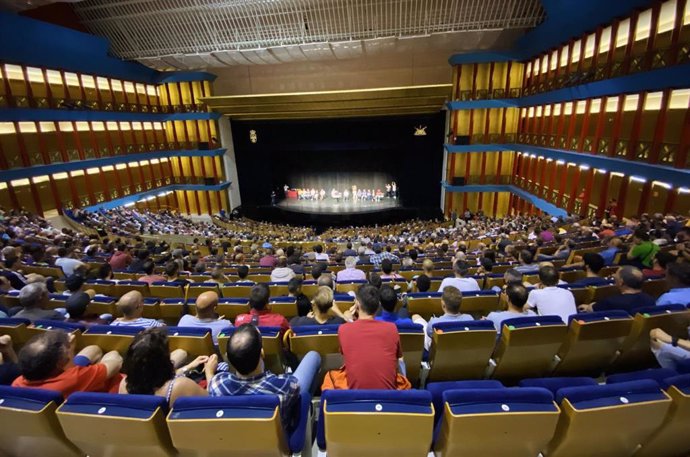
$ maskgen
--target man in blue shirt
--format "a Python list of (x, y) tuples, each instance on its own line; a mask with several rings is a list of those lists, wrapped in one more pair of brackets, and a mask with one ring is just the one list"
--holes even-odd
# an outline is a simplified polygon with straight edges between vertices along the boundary
[(473, 320), (472, 316), (468, 314), (464, 314), (460, 312), (462, 297), (462, 293), (455, 287), (449, 286), (443, 289), (441, 300), (441, 304), (444, 315), (437, 317), (432, 317), (428, 323), (421, 316), (416, 314), (412, 316), (412, 322), (425, 326), (425, 349), (429, 349), (432, 341), (433, 327), (433, 323), (444, 322), (452, 322)]
[(396, 324), (413, 324), (412, 320), (408, 317), (403, 317), (408, 315), (406, 307), (401, 308), (400, 313), (396, 312), (395, 310), (398, 300), (397, 295), (394, 289), (388, 285), (383, 285), (380, 290), (381, 314), (375, 317), (375, 320), (379, 320)]
[(619, 237), (614, 237), (609, 240), (607, 249), (600, 252), (599, 253), (604, 260), (605, 266), (612, 266), (616, 256), (620, 251), (620, 247), (622, 246), (622, 241)]
[(656, 303), (658, 305), (679, 304), (686, 305), (690, 304), (690, 263), (684, 262), (672, 263), (667, 266), (666, 275), (667, 280), (670, 290), (659, 297)]
[[(265, 369), (263, 361), (264, 356), (261, 335), (257, 327), (252, 324), (243, 324), (238, 327), (228, 341), (227, 346), (227, 355), (229, 363), (236, 369), (236, 374), (225, 371), (219, 372), (212, 377), (208, 385), (208, 392), (210, 396), (257, 395), (278, 395), (280, 403), (280, 412), (283, 426), (289, 431), (295, 426), (297, 417), (296, 410), (299, 406), (299, 397), (302, 392), (310, 392), (316, 374), (320, 368), (320, 355), (314, 351), (307, 353), (293, 374), (276, 375)], [(210, 366), (205, 368), (210, 373), (215, 372), (216, 367)]]
[(228, 320), (218, 317), (216, 310), (219, 301), (219, 297), (217, 293), (212, 291), (208, 291), (199, 295), (195, 301), (196, 315), (186, 314), (179, 321), (178, 326), (187, 327), (198, 327), (211, 329), (213, 342), (216, 346), (218, 343), (218, 336), (223, 329), (228, 327), (232, 327), (232, 323)]
[(596, 286), (601, 286), (611, 284), (606, 278), (599, 276), (599, 273), (604, 266), (604, 259), (599, 253), (585, 253), (583, 256), (583, 260), (586, 273), (586, 277), (574, 282), (570, 285), (579, 287)]

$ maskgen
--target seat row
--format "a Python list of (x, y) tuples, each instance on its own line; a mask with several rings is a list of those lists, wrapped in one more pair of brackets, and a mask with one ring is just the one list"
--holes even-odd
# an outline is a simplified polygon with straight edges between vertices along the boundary
[[(599, 385), (591, 378), (528, 379), (521, 382), (520, 387), (506, 388), (497, 381), (471, 381), (431, 384), (428, 390), (394, 391), (363, 390), (359, 391), (333, 390), (324, 392), (318, 403), (320, 413), (316, 422), (318, 448), (331, 456), (379, 456), (385, 453), (403, 456), (427, 456), (430, 450), (437, 456), (477, 456), (494, 455), (563, 457), (580, 455), (654, 457), (686, 456), (690, 449), (686, 427), (690, 419), (690, 375), (642, 372), (625, 379), (609, 379), (607, 384)], [(9, 456), (37, 455), (66, 456), (102, 455), (203, 456), (265, 456), (308, 455), (311, 447), (312, 398), (303, 393), (297, 413), (297, 424), (285, 434), (279, 413), (280, 403), (277, 396), (255, 396), (179, 398), (170, 409), (161, 396), (74, 393), (64, 403), (58, 393), (37, 389), (0, 387), (0, 451)]]

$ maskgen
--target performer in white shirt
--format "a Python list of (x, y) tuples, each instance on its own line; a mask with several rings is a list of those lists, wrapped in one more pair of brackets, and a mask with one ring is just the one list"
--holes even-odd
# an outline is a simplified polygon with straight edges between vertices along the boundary
[(397, 185), (395, 181), (394, 180), (391, 184), (391, 188), (392, 198), (397, 198)]
[(323, 200), (326, 194), (325, 190), (322, 188), (319, 193), (320, 200)]
[(346, 189), (343, 192), (343, 197), (344, 201), (348, 201), (349, 199), (349, 192), (346, 187)]
[(384, 195), (388, 198), (391, 198), (391, 185), (390, 183), (386, 183), (385, 187), (386, 189), (386, 195)]

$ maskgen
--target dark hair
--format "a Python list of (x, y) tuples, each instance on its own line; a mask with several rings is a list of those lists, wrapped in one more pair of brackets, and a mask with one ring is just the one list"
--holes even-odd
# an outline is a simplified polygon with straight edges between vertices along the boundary
[(179, 269), (177, 262), (173, 261), (169, 261), (165, 266), (165, 275), (169, 277), (174, 276), (178, 273)]
[(380, 302), (380, 293), (378, 288), (368, 284), (364, 284), (357, 290), (356, 295), (358, 301), (359, 301), (361, 309), (368, 315), (374, 315), (378, 310)]
[(348, 248), (346, 249), (350, 249), (352, 248), (352, 244), (351, 242), (347, 242), (346, 247)]
[(83, 286), (85, 282), (85, 278), (80, 275), (75, 274), (68, 276), (65, 280), (65, 287), (71, 292), (75, 292), (79, 290)]
[(584, 265), (590, 269), (594, 273), (598, 274), (601, 269), (605, 266), (605, 262), (603, 258), (600, 254), (596, 253), (583, 253), (583, 259)]
[(371, 272), (368, 279), (369, 285), (373, 286), (377, 289), (381, 287), (382, 283), (382, 279), (380, 275), (379, 274), (375, 272)]
[(323, 247), (319, 244), (318, 244), (314, 246), (313, 249), (316, 253), (320, 253), (319, 254), (323, 252)]
[(14, 266), (13, 265), (20, 262), (20, 258), (18, 257), (9, 257), (11, 258), (6, 258), (4, 262), (6, 268), (10, 269)]
[(311, 270), (311, 274), (314, 280), (318, 280), (321, 275), (327, 268), (325, 264), (321, 263), (316, 263), (318, 264), (313, 265)]
[(270, 295), (270, 290), (267, 284), (263, 283), (259, 283), (251, 288), (249, 299), (249, 304), (252, 309), (261, 310), (265, 309), (269, 301)]
[(507, 295), (510, 302), (514, 307), (522, 309), (526, 303), (528, 296), (528, 292), (526, 288), (521, 284), (516, 283), (512, 283), (507, 285), (505, 291)]
[(462, 276), (466, 275), (468, 271), (468, 265), (465, 261), (457, 260), (453, 265), (453, 269), (455, 273), (459, 274)]
[(150, 328), (144, 330), (136, 335), (129, 346), (123, 360), (122, 372), (126, 374), (126, 388), (128, 393), (133, 394), (153, 395), (155, 391), (173, 378), (176, 372), (170, 359), (170, 352), (166, 330), (162, 328)]
[(63, 358), (66, 356), (69, 339), (66, 333), (60, 330), (51, 330), (39, 334), (30, 339), (22, 348), (19, 352), (18, 359), (20, 370), (23, 376), (29, 381), (36, 381), (45, 379), (55, 372)]
[(483, 268), (485, 272), (491, 272), (493, 269), (494, 263), (491, 259), (487, 257), (483, 257), (480, 261), (481, 265)]
[(333, 290), (335, 289), (335, 286), (334, 281), (332, 275), (328, 274), (322, 274), (324, 275), (320, 275), (317, 281), (318, 286), (325, 286)]
[(68, 253), (68, 252), (67, 248), (63, 247), (59, 247), (57, 253), (59, 258), (60, 257), (65, 257)]
[(414, 261), (416, 261), (418, 257), (418, 251), (415, 249), (410, 249), (408, 252), (409, 257)]
[(112, 272), (112, 268), (110, 264), (108, 263), (104, 263), (99, 266), (98, 271), (98, 275), (99, 279), (107, 279), (111, 276)]
[(660, 251), (655, 255), (655, 259), (660, 267), (666, 269), (668, 265), (677, 261), (677, 256), (667, 251)]
[(139, 249), (137, 253), (137, 258), (140, 260), (145, 260), (147, 259), (149, 255), (149, 251), (145, 249)]
[(251, 324), (243, 324), (236, 328), (231, 337), (228, 339), (226, 349), (228, 361), (240, 374), (245, 375), (251, 373), (257, 366), (261, 357), (262, 343), (261, 335), (258, 329)]
[(431, 285), (431, 281), (429, 277), (424, 274), (420, 274), (416, 279), (416, 283), (417, 289), (420, 292), (426, 292), (430, 289)]
[(637, 268), (633, 266), (623, 266), (618, 270), (618, 274), (623, 284), (631, 289), (640, 290), (642, 289), (645, 278), (641, 271)]
[(91, 297), (87, 293), (83, 292), (77, 292), (69, 297), (66, 301), (65, 305), (71, 319), (80, 318), (85, 314), (88, 305), (91, 301)]
[(455, 287), (451, 286), (447, 286), (443, 288), (442, 296), (442, 300), (445, 305), (447, 311), (453, 314), (457, 314), (460, 310), (462, 299), (462, 295), (460, 291)]
[(520, 260), (521, 260), (526, 264), (531, 264), (533, 261), (534, 256), (533, 256), (532, 252), (526, 249), (524, 249), (520, 251), (519, 256)]
[(380, 290), (380, 302), (383, 309), (390, 312), (394, 312), (398, 301), (396, 292), (393, 288), (388, 285), (383, 285)]
[(288, 292), (294, 294), (296, 294), (300, 289), (302, 285), (302, 281), (300, 278), (294, 277), (288, 281)]
[(389, 259), (383, 259), (381, 263), (381, 269), (384, 273), (388, 275), (392, 272), (393, 265), (391, 260)]
[(143, 264), (142, 266), (142, 270), (148, 275), (152, 275), (154, 270), (155, 266), (154, 262), (150, 260), (146, 260)]
[(487, 249), (482, 252), (483, 259), (484, 258), (490, 259), (493, 263), (495, 263), (496, 259), (496, 252), (492, 250), (488, 249)]
[(546, 286), (555, 286), (558, 284), (559, 276), (558, 272), (555, 267), (548, 265), (539, 268), (539, 278), (542, 284)]
[(239, 279), (246, 279), (249, 273), (249, 267), (245, 265), (241, 265), (237, 267), (237, 272)]
[(127, 246), (124, 244), (120, 244), (117, 246), (117, 250), (123, 252), (126, 250), (127, 250)]
[(670, 263), (667, 267), (667, 276), (675, 278), (678, 282), (686, 287), (690, 287), (690, 263), (684, 262), (681, 263), (676, 262)]
[(643, 241), (649, 241), (650, 238), (648, 232), (646, 231), (642, 228), (637, 228), (634, 232), (633, 236)]

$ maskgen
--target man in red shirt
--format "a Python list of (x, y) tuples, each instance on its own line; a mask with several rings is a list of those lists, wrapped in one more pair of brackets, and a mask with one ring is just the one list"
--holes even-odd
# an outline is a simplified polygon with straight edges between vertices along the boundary
[(125, 270), (130, 263), (132, 263), (133, 259), (129, 252), (128, 247), (123, 244), (119, 244), (116, 252), (112, 256), (109, 261), (109, 263), (113, 271), (120, 271)]
[(284, 333), (289, 327), (288, 321), (283, 315), (276, 313), (272, 313), (268, 305), (270, 295), (270, 291), (268, 285), (264, 283), (258, 283), (250, 290), (249, 304), (251, 309), (249, 314), (242, 314), (236, 317), (235, 326), (238, 327), (243, 324), (250, 323), (256, 326), (269, 327), (280, 327)]
[(101, 349), (96, 346), (87, 346), (74, 358), (75, 342), (74, 335), (69, 335), (62, 331), (55, 330), (42, 333), (34, 337), (22, 347), (19, 353), (19, 364), (22, 375), (12, 382), (12, 387), (33, 387), (58, 391), (66, 398), (74, 392), (86, 391), (91, 392), (107, 392), (116, 393), (122, 377), (119, 373), (122, 363), (122, 358), (115, 350), (103, 355)]
[(353, 389), (386, 389), (393, 390), (399, 388), (397, 381), (399, 369), (402, 365), (402, 353), (399, 335), (395, 324), (374, 319), (380, 304), (380, 295), (378, 289), (370, 285), (364, 285), (357, 291), (355, 304), (359, 318), (354, 322), (341, 325), (338, 333), (341, 350), (343, 356), (348, 388)]

